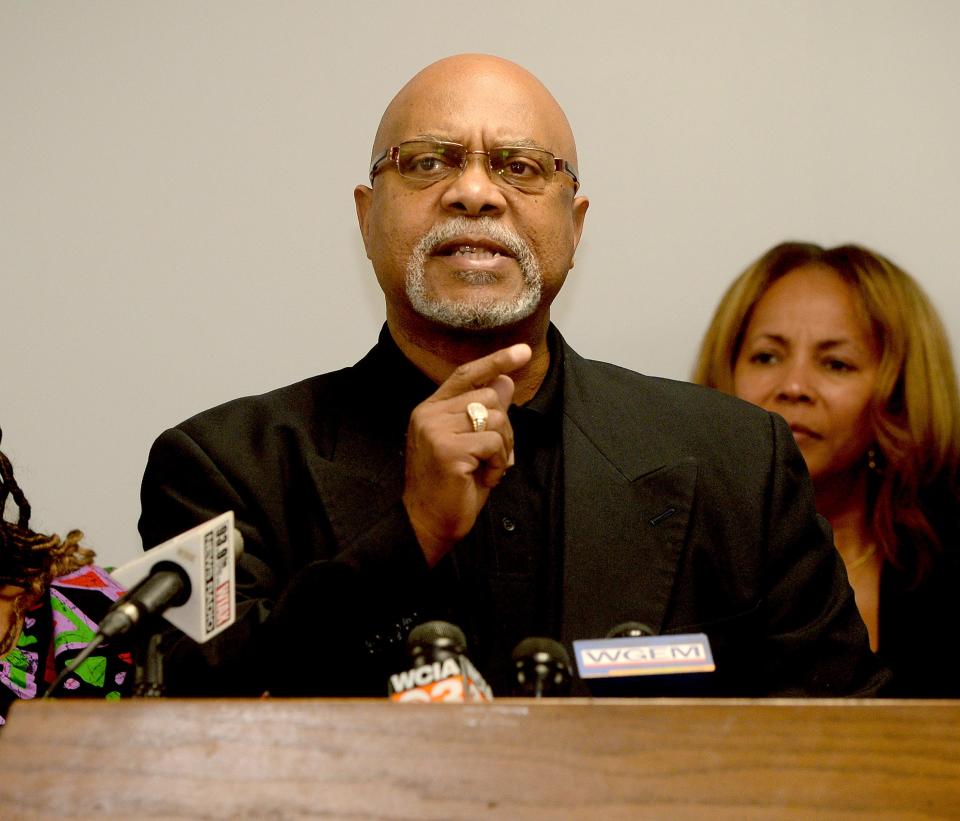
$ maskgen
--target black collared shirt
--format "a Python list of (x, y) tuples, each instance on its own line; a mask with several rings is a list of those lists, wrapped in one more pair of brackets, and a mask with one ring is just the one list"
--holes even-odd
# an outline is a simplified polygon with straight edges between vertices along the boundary
[[(562, 350), (557, 332), (551, 327), (547, 337), (551, 364), (535, 396), (523, 406), (512, 405), (508, 413), (515, 433), (515, 461), (498, 486), (493, 489), (471, 532), (431, 572), (429, 604), (425, 603), (424, 618), (440, 618), (458, 625), (468, 638), (467, 654), (498, 695), (510, 695), (515, 683), (510, 653), (518, 642), (530, 636), (555, 636), (559, 633), (562, 574)], [(385, 328), (378, 343), (383, 349), (382, 363), (391, 370), (389, 380), (393, 385), (404, 384), (405, 403), (411, 409), (437, 388), (402, 355)]]

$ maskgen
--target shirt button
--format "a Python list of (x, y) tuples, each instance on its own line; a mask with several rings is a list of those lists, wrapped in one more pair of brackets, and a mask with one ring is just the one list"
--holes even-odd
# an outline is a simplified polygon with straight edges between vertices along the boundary
[(513, 520), (508, 517), (504, 517), (502, 520), (502, 525), (504, 530), (508, 532), (513, 532), (516, 528), (516, 524)]

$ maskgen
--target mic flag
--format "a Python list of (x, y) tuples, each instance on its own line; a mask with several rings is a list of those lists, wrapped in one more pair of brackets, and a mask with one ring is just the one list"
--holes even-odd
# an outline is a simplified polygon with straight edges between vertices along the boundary
[(147, 551), (140, 557), (109, 573), (118, 583), (132, 592), (136, 585), (157, 572), (167, 572), (168, 568), (180, 573), (188, 581), (189, 597), (180, 606), (170, 606), (163, 613), (164, 618), (195, 641), (203, 643), (232, 625), (236, 619), (236, 587), (235, 572), (236, 558), (242, 551), (241, 539), (235, 530), (233, 511), (228, 511)]
[(389, 700), (405, 703), (453, 702), (490, 702), (494, 699), (490, 687), (465, 655), (466, 641), (464, 634), (456, 625), (441, 621), (432, 621), (417, 626), (409, 635), (407, 644), (412, 658), (413, 667), (390, 676), (388, 687)]
[(579, 674), (582, 679), (615, 678), (712, 672), (716, 670), (708, 637), (704, 633), (688, 634), (626, 637), (574, 641), (574, 650)]
[(444, 702), (453, 703), (476, 702), (487, 703), (493, 700), (492, 692), (480, 674), (464, 655), (418, 666), (390, 676), (389, 687), (389, 700), (403, 703), (423, 703)]

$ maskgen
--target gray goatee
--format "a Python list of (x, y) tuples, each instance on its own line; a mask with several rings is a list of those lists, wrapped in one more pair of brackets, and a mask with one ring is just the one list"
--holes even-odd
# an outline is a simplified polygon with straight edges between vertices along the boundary
[[(538, 261), (524, 240), (497, 221), (489, 217), (474, 218), (457, 217), (436, 225), (423, 235), (412, 252), (408, 263), (405, 283), (407, 296), (414, 310), (422, 316), (452, 328), (485, 329), (506, 326), (529, 316), (537, 307), (541, 299), (542, 279)], [(521, 269), (523, 284), (520, 292), (515, 298), (506, 300), (491, 299), (472, 301), (454, 300), (428, 293), (425, 280), (425, 263), (435, 249), (442, 244), (463, 235), (483, 236), (508, 249), (516, 259)], [(477, 285), (489, 284), (497, 281), (497, 275), (486, 271), (463, 271), (458, 274), (465, 283)]]

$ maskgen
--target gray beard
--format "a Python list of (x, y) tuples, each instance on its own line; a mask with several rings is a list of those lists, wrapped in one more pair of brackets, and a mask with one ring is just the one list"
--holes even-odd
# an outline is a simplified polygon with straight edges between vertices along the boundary
[[(456, 217), (448, 221), (436, 225), (419, 240), (408, 261), (405, 283), (407, 296), (413, 309), (421, 316), (451, 328), (466, 329), (485, 329), (501, 327), (512, 324), (531, 315), (541, 302), (542, 278), (538, 262), (528, 245), (517, 235), (490, 217), (472, 218)], [(511, 300), (461, 301), (448, 299), (428, 293), (425, 282), (425, 263), (436, 247), (463, 234), (483, 235), (505, 247), (514, 255), (521, 269), (523, 285), (519, 294)], [(476, 285), (490, 284), (497, 281), (496, 275), (483, 271), (463, 271), (456, 274), (466, 283)]]

